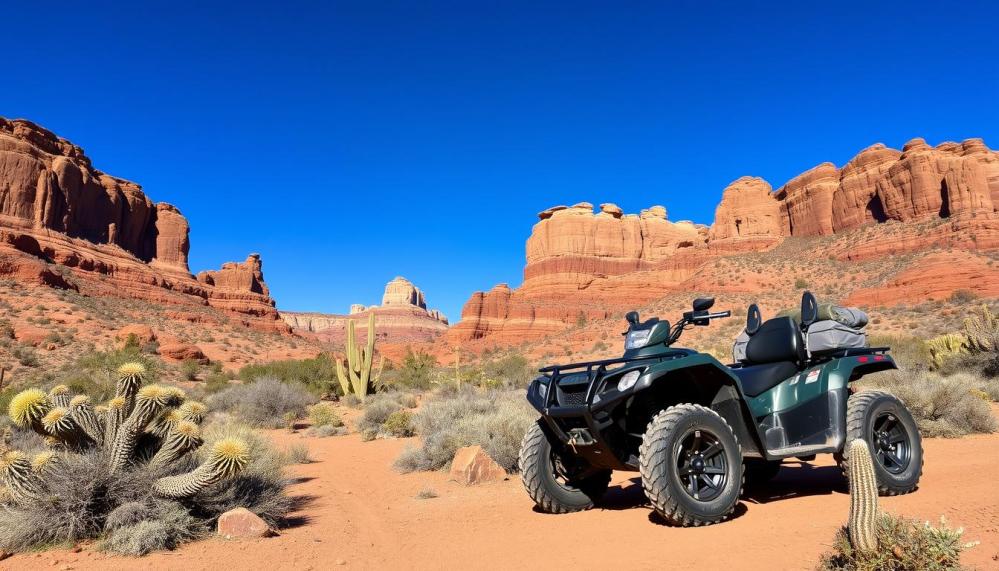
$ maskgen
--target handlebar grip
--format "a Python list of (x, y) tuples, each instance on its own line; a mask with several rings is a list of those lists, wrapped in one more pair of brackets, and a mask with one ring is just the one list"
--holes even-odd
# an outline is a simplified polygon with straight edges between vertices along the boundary
[(722, 312), (713, 313), (709, 315), (709, 318), (715, 318), (730, 317), (731, 315), (731, 311), (727, 310)]

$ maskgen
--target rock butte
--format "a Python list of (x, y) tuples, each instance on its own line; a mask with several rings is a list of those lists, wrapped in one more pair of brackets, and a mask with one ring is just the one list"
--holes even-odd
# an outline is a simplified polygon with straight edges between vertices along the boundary
[[(870, 239), (834, 244), (828, 254), (842, 260), (861, 260), (944, 247), (983, 251), (999, 249), (999, 154), (988, 149), (980, 138), (930, 147), (923, 139), (908, 141), (901, 152), (878, 144), (866, 148), (840, 168), (825, 162), (797, 176), (775, 191), (767, 181), (757, 177), (741, 177), (725, 188), (711, 227), (668, 220), (666, 208), (656, 205), (636, 215), (626, 214), (616, 204), (601, 204), (596, 212), (590, 203), (553, 207), (541, 212), (527, 243), (523, 285), (515, 290), (503, 283), (486, 292), (475, 292), (464, 306), (461, 321), (449, 331), (446, 339), (451, 345), (485, 338), (496, 344), (513, 344), (552, 333), (583, 319), (608, 317), (677, 291), (694, 291), (703, 280), (694, 273), (719, 256), (770, 250), (789, 237), (825, 236), (893, 221), (905, 223), (941, 220), (947, 222), (927, 229), (918, 224), (903, 224), (890, 240), (873, 234)], [(916, 274), (898, 276), (891, 295), (873, 291), (857, 292), (854, 300), (884, 303), (896, 294), (910, 300), (923, 294), (938, 299), (976, 280), (995, 278), (980, 260), (967, 260), (955, 277), (931, 284)], [(937, 257), (920, 266), (938, 277), (947, 273)], [(977, 286), (971, 289), (990, 296), (989, 287)]]
[(397, 277), (386, 284), (381, 305), (365, 306), (361, 304), (351, 304), (349, 314), (345, 315), (281, 311), (281, 318), (298, 333), (311, 334), (328, 341), (343, 341), (347, 322), (353, 320), (360, 322), (357, 332), (361, 339), (365, 338), (367, 316), (373, 312), (376, 317), (376, 334), (379, 339), (390, 343), (401, 342), (421, 342), (433, 340), (447, 330), (448, 319), (437, 309), (428, 309), (424, 293), (404, 277)]
[[(197, 279), (189, 272), (188, 255), (190, 246), (188, 222), (176, 207), (165, 203), (154, 204), (136, 183), (111, 176), (96, 169), (80, 147), (27, 120), (0, 118), (0, 276), (75, 290), (94, 296), (129, 297), (167, 304), (212, 306), (235, 314), (243, 324), (262, 330), (289, 331), (279, 317), (263, 279), (260, 256), (253, 254), (244, 263), (227, 263), (218, 271), (201, 272)], [(51, 264), (65, 266), (66, 272)]]

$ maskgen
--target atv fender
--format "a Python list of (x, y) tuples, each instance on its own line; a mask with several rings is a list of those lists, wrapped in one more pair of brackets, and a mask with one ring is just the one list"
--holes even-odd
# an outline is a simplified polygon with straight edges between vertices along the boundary
[[(680, 403), (694, 403), (709, 407), (722, 416), (734, 431), (743, 449), (744, 456), (762, 457), (762, 440), (737, 378), (715, 358), (707, 354), (693, 352), (688, 355), (654, 364), (641, 376), (635, 386), (633, 395), (645, 393), (641, 401), (655, 404), (660, 409)], [(651, 399), (648, 393), (655, 393)]]

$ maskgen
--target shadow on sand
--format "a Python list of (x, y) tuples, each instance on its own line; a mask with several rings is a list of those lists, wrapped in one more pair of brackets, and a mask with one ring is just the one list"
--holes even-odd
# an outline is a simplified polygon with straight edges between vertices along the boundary
[[(732, 519), (738, 518), (748, 512), (753, 504), (762, 504), (801, 497), (839, 493), (848, 493), (846, 482), (837, 466), (815, 466), (806, 462), (794, 461), (786, 461), (782, 466), (777, 476), (771, 481), (754, 485), (750, 484), (744, 488), (743, 495), (733, 514)], [(655, 524), (666, 525), (666, 521), (660, 515), (653, 511), (642, 489), (640, 477), (636, 476), (619, 485), (611, 486), (597, 505), (597, 509), (614, 510), (624, 510), (641, 508), (650, 510), (649, 519)]]

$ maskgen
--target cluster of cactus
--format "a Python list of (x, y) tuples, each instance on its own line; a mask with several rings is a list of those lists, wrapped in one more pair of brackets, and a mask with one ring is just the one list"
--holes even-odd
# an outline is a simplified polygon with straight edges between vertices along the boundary
[(931, 363), (934, 369), (939, 369), (944, 363), (947, 360), (954, 356), (968, 352), (968, 343), (964, 335), (952, 333), (948, 333), (928, 340), (926, 343), (930, 355)]
[(870, 551), (876, 549), (878, 545), (876, 531), (878, 512), (878, 490), (873, 460), (867, 442), (861, 438), (849, 442), (847, 471), (850, 494), (850, 511), (847, 529), (851, 546), (859, 551)]
[(987, 305), (983, 305), (979, 314), (965, 319), (964, 324), (964, 332), (967, 339), (968, 350), (977, 353), (999, 352), (999, 317), (992, 313)]
[[(348, 321), (347, 328), (346, 351), (346, 364), (342, 358), (336, 358), (336, 370), (339, 383), (343, 394), (347, 395), (352, 394), (362, 400), (369, 394), (378, 374), (372, 377), (372, 369), (375, 341), (375, 314), (370, 312), (368, 320), (366, 343), (364, 347), (355, 341), (355, 324), (353, 320)], [(383, 364), (383, 359), (379, 364), (379, 373)]]
[[(44, 437), (48, 449), (31, 458), (21, 452), (0, 444), (0, 481), (5, 499), (16, 501), (36, 497), (44, 488), (45, 475), (59, 466), (61, 455), (93, 449), (101, 450), (109, 473), (119, 473), (139, 464), (166, 467), (203, 445), (200, 426), (208, 409), (202, 403), (186, 399), (185, 393), (180, 388), (155, 385), (141, 386), (145, 368), (139, 363), (128, 363), (120, 367), (115, 397), (103, 405), (94, 406), (86, 395), (72, 396), (67, 386), (59, 385), (47, 392), (37, 389), (28, 389), (17, 394), (10, 402), (8, 413), (15, 426), (33, 430)], [(189, 473), (159, 478), (152, 489), (157, 496), (174, 499), (192, 496), (215, 482), (239, 472), (250, 461), (248, 445), (243, 440), (228, 438), (214, 444), (205, 462)]]

